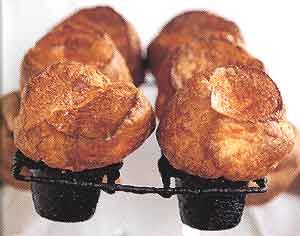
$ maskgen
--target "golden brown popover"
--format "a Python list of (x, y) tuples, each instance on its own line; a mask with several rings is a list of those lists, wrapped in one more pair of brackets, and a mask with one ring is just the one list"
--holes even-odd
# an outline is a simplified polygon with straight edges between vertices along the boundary
[(244, 65), (264, 70), (263, 63), (252, 56), (242, 48), (222, 39), (199, 39), (184, 44), (178, 47), (168, 54), (162, 62), (155, 76), (157, 82), (159, 93), (156, 103), (156, 111), (159, 118), (161, 115), (166, 101), (174, 94), (176, 90), (182, 87), (190, 78), (199, 77), (202, 73), (208, 78), (214, 69), (221, 66), (231, 65), (235, 65), (239, 66)]
[[(225, 177), (227, 179), (235, 181), (245, 181), (258, 179), (266, 175), (278, 165), (294, 147), (294, 130), (290, 123), (285, 120), (282, 112), (278, 113), (278, 104), (282, 104), (282, 99), (277, 88), (268, 76), (258, 69), (247, 67), (226, 66), (215, 70), (210, 79), (202, 78), (191, 79), (183, 88), (178, 90), (165, 107), (157, 133), (158, 142), (163, 152), (172, 165), (176, 168), (198, 176), (209, 178)], [(263, 94), (271, 100), (266, 102)], [(239, 113), (244, 113), (239, 117), (235, 116)], [(237, 102), (237, 94), (240, 94)], [(275, 113), (282, 114), (274, 116)]]
[(13, 127), (14, 127), (13, 123), (14, 119), (17, 115), (19, 111), (20, 103), (20, 93), (19, 91), (15, 91), (1, 97), (1, 115), (6, 123), (7, 127), (9, 131), (13, 131)]
[(22, 90), (20, 112), (15, 121), (15, 142), (17, 147), (28, 157), (36, 161), (41, 160), (50, 167), (78, 171), (102, 167), (120, 162), (124, 157), (139, 147), (152, 132), (155, 126), (155, 120), (151, 105), (140, 90), (135, 87), (133, 83), (124, 81), (115, 82), (93, 67), (73, 62), (62, 62), (50, 66), (37, 76), (32, 78)]
[(63, 31), (67, 28), (71, 27), (76, 28), (84, 32), (104, 32), (108, 34), (112, 39), (118, 49), (124, 58), (127, 64), (135, 83), (137, 86), (144, 81), (144, 71), (141, 52), (141, 44), (138, 35), (131, 24), (122, 16), (113, 9), (109, 7), (97, 7), (91, 8), (82, 9), (77, 12), (66, 19), (64, 21), (54, 28), (54, 31)]
[(260, 121), (265, 121), (275, 119), (281, 119), (284, 114), (284, 109), (280, 92), (275, 83), (265, 72), (254, 68), (250, 68), (246, 66), (236, 67), (230, 66), (232, 67), (218, 68), (216, 69), (210, 78), (210, 82), (212, 90), (211, 101), (211, 107), (218, 112), (222, 114), (240, 121), (249, 121), (253, 122)]
[(14, 179), (11, 172), (12, 164), (12, 160), (16, 151), (16, 148), (14, 144), (13, 133), (12, 129), (13, 127), (13, 121), (19, 110), (19, 92), (12, 92), (0, 98), (1, 103), (0, 124), (1, 130), (0, 163), (0, 179), (3, 183), (14, 187), (18, 189), (28, 190), (30, 186), (28, 183), (18, 181)]
[(32, 77), (39, 74), (44, 68), (58, 62), (65, 61), (74, 61), (94, 66), (99, 69), (113, 81), (118, 81), (122, 80), (129, 81), (133, 81), (125, 61), (118, 51), (113, 42), (107, 34), (82, 32), (76, 29), (70, 29), (66, 32), (57, 31), (49, 33), (45, 36), (32, 48), (28, 51), (24, 58), (22, 66), (21, 87), (21, 91), (23, 88), (25, 83)]
[(159, 68), (164, 57), (170, 53), (168, 52), (183, 44), (188, 43), (196, 39), (203, 38), (210, 39), (212, 38), (228, 40), (235, 45), (243, 45), (243, 39), (240, 31), (238, 27), (235, 23), (224, 18), (216, 15), (207, 11), (187, 11), (175, 17), (163, 27), (162, 31), (158, 35), (150, 44), (148, 48), (148, 66), (155, 76)]
[(296, 142), (293, 150), (286, 159), (279, 164), (277, 168), (268, 175), (268, 191), (264, 194), (256, 194), (252, 195), (252, 194), (247, 195), (247, 199), (246, 203), (249, 205), (260, 205), (268, 202), (279, 195), (284, 192), (300, 194), (300, 131), (295, 129), (296, 135)]

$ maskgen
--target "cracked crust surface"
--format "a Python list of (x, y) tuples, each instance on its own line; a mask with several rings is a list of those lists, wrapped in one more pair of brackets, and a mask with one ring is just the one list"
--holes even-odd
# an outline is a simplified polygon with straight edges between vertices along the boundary
[(13, 121), (19, 110), (19, 92), (13, 92), (0, 98), (1, 104), (0, 122), (1, 134), (0, 157), (0, 178), (4, 183), (16, 188), (24, 190), (29, 190), (30, 184), (20, 181), (15, 180), (11, 173), (12, 160), (16, 151), (16, 146), (14, 145), (13, 132), (12, 130), (13, 126)]
[(211, 77), (210, 82), (212, 86), (212, 90), (211, 105), (213, 109), (222, 114), (240, 121), (250, 121), (254, 122), (259, 121), (266, 121), (273, 118), (281, 119), (281, 117), (275, 114), (283, 114), (283, 107), (282, 98), (279, 90), (276, 85), (267, 74), (260, 70), (244, 66), (240, 67), (232, 66), (228, 66), (216, 69)]
[(157, 131), (157, 138), (160, 146), (163, 152), (172, 165), (176, 168), (191, 173), (196, 173), (201, 176), (206, 177), (219, 177), (221, 174), (215, 166), (215, 163), (208, 156), (207, 137), (213, 123), (219, 116), (210, 106), (210, 91), (206, 80), (200, 80), (194, 84), (192, 90), (187, 89), (183, 89), (179, 91), (172, 97), (167, 106), (160, 121), (159, 127)]
[[(205, 79), (192, 79), (182, 88), (178, 90), (168, 103), (163, 113), (157, 132), (157, 136), (160, 147), (172, 165), (176, 168), (198, 176), (209, 178), (225, 177), (230, 180), (237, 181), (245, 181), (257, 179), (266, 175), (274, 169), (287, 155), (292, 149), (294, 145), (294, 131), (292, 125), (282, 117), (279, 119), (260, 121), (251, 119), (254, 116), (244, 116), (248, 119), (236, 119), (219, 112), (212, 107), (212, 103), (214, 86), (215, 81)], [(243, 67), (238, 69), (243, 73), (253, 75), (253, 70), (248, 67)], [(269, 83), (264, 84), (269, 78), (264, 77), (259, 91), (264, 89), (268, 90)], [(248, 95), (247, 99), (255, 101), (258, 99), (255, 93), (245, 93), (244, 96)], [(264, 110), (264, 106), (270, 105), (260, 102), (256, 104), (258, 110)], [(231, 78), (236, 85), (242, 83), (238, 76)], [(276, 101), (271, 99), (272, 106), (276, 107)], [(232, 103), (232, 107), (238, 107), (240, 103)], [(229, 79), (225, 75), (224, 80)], [(225, 90), (227, 87), (220, 87)], [(230, 70), (228, 67), (223, 69)], [(229, 100), (233, 97), (229, 96)], [(257, 114), (254, 110), (253, 114)]]
[[(186, 84), (188, 80), (197, 77), (204, 77), (209, 78), (215, 68), (228, 65), (235, 65), (239, 66), (244, 65), (264, 70), (264, 67), (262, 62), (252, 56), (242, 48), (235, 45), (225, 40), (219, 39), (200, 39), (198, 40), (194, 40), (188, 43), (181, 45), (171, 52), (169, 54), (163, 61), (156, 75), (156, 79), (158, 86), (160, 96), (168, 97), (172, 96), (175, 92)], [(163, 98), (158, 98), (156, 108), (159, 118), (165, 104), (162, 102)]]
[(132, 81), (130, 74), (125, 61), (108, 35), (100, 33), (96, 34), (94, 33), (82, 32), (77, 29), (71, 28), (65, 31), (50, 32), (38, 42), (34, 47), (29, 50), (25, 56), (22, 64), (21, 89), (25, 86), (25, 84), (32, 77), (39, 74), (44, 68), (61, 61), (73, 61), (94, 66), (100, 70), (112, 80), (117, 81), (125, 80), (126, 81)]
[(82, 9), (72, 15), (66, 19), (52, 30), (57, 31), (64, 31), (69, 28), (75, 28), (81, 31), (86, 32), (105, 32), (111, 37), (117, 48), (124, 58), (127, 64), (131, 74), (134, 80), (135, 85), (143, 84), (144, 78), (144, 70), (142, 61), (141, 48), (141, 44), (138, 35), (131, 24), (123, 17), (113, 9), (109, 7), (97, 7), (93, 8), (88, 8)]
[(150, 104), (139, 89), (129, 82), (114, 82), (93, 67), (77, 63), (65, 62), (52, 65), (36, 77), (32, 78), (22, 92), (20, 113), (16, 120), (15, 135), (15, 142), (18, 148), (26, 155), (36, 161), (41, 160), (51, 167), (76, 171), (97, 168), (119, 162), (127, 155), (139, 147), (152, 132), (155, 125), (154, 115)]
[(205, 38), (210, 40), (211, 38), (228, 40), (235, 45), (243, 46), (243, 39), (240, 31), (237, 25), (233, 22), (212, 13), (205, 11), (188, 11), (173, 18), (170, 22), (165, 25), (159, 34), (151, 43), (148, 48), (149, 66), (155, 76), (164, 58), (171, 51), (182, 44), (191, 42), (192, 40)]

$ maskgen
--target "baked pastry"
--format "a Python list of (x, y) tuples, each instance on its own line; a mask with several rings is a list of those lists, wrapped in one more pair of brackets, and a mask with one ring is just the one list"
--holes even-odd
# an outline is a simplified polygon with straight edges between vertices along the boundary
[(73, 62), (62, 62), (50, 66), (37, 76), (32, 78), (26, 85), (21, 95), (21, 101), (20, 112), (15, 121), (15, 141), (16, 145), (24, 155), (36, 161), (42, 161), (51, 168), (65, 169), (75, 171), (98, 168), (120, 162), (124, 157), (139, 147), (152, 132), (155, 126), (155, 120), (151, 106), (140, 90), (135, 87), (133, 83), (124, 81), (115, 82), (93, 67)]
[(169, 53), (161, 63), (160, 67), (158, 68), (155, 76), (157, 83), (159, 92), (156, 103), (156, 111), (159, 118), (161, 115), (166, 101), (174, 94), (176, 90), (184, 86), (187, 81), (192, 78), (199, 77), (203, 74), (207, 79), (215, 68), (228, 65), (235, 65), (240, 66), (244, 65), (257, 68), (263, 70), (264, 67), (262, 62), (252, 56), (242, 48), (233, 44), (226, 40), (220, 39), (200, 39), (198, 40), (193, 40), (178, 47)]
[(170, 51), (183, 44), (188, 43), (196, 39), (203, 38), (210, 39), (212, 38), (228, 40), (235, 45), (243, 45), (243, 39), (240, 31), (237, 25), (233, 22), (207, 11), (187, 11), (173, 18), (170, 22), (166, 24), (158, 35), (150, 44), (148, 48), (148, 54), (149, 67), (153, 74), (156, 75), (158, 69), (160, 68), (161, 62)]
[(274, 120), (282, 120), (285, 112), (280, 92), (274, 81), (263, 71), (245, 66), (239, 67), (234, 67), (230, 66), (223, 68), (217, 68), (210, 78), (210, 84), (212, 89), (211, 100), (211, 106), (213, 109), (221, 114), (225, 115), (238, 121), (248, 121), (252, 122)]
[(65, 61), (73, 61), (94, 66), (99, 69), (113, 81), (118, 81), (122, 80), (131, 82), (132, 78), (125, 62), (123, 58), (118, 51), (113, 42), (107, 34), (101, 33), (94, 33), (82, 32), (76, 29), (69, 29), (68, 31), (62, 32), (63, 31), (50, 32), (39, 41), (33, 48), (29, 50), (25, 56), (22, 64), (21, 89), (23, 88), (25, 83), (32, 77), (38, 74), (46, 67), (58, 62)]
[(183, 88), (178, 90), (166, 106), (157, 132), (158, 141), (163, 153), (174, 167), (191, 174), (206, 178), (215, 178), (222, 177), (234, 181), (246, 181), (258, 179), (266, 175), (276, 168), (280, 161), (284, 159), (294, 146), (294, 133), (293, 128), (289, 122), (285, 120), (283, 110), (281, 96), (273, 81), (262, 71), (249, 67), (226, 66), (221, 68), (217, 68), (209, 78), (199, 78), (191, 79)]
[(0, 116), (1, 138), (1, 143), (0, 152), (1, 150), (0, 159), (1, 164), (0, 167), (0, 178), (2, 182), (18, 189), (24, 190), (28, 190), (30, 186), (28, 183), (16, 181), (13, 177), (11, 173), (12, 161), (14, 155), (16, 151), (16, 148), (14, 144), (13, 134), (12, 129), (13, 125), (13, 121), (19, 110), (19, 92), (13, 92), (1, 97), (1, 112)]
[(109, 7), (96, 7), (94, 8), (90, 8), (82, 9), (77, 12), (66, 19), (60, 24), (54, 28), (54, 31), (63, 31), (69, 27), (76, 28), (84, 32), (105, 32), (111, 37), (117, 48), (120, 52), (124, 58), (127, 64), (132, 76), (134, 80), (135, 85), (141, 84), (144, 80), (144, 71), (141, 52), (141, 44), (138, 35), (131, 24), (123, 17), (113, 9)]
[(18, 91), (14, 91), (16, 92), (12, 92), (6, 95), (1, 98), (1, 115), (7, 126), (8, 130), (12, 132), (13, 130), (14, 125), (13, 124), (14, 119), (17, 115), (19, 111), (20, 103), (20, 92)]
[(270, 201), (284, 192), (293, 192), (297, 189), (299, 195), (300, 173), (300, 131), (295, 129), (296, 137), (296, 142), (294, 147), (292, 151), (285, 160), (280, 163), (277, 168), (268, 175), (268, 190), (265, 194), (253, 195), (248, 195), (246, 203), (249, 205), (259, 205), (264, 204)]

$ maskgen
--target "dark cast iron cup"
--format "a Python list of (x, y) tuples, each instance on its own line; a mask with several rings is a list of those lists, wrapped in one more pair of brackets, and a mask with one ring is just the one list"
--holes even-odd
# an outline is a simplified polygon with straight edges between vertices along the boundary
[[(88, 220), (94, 215), (100, 194), (100, 188), (82, 186), (59, 184), (54, 184), (33, 182), (31, 183), (32, 195), (35, 209), (38, 214), (43, 217), (54, 221), (65, 222), (79, 222)], [(61, 178), (65, 178), (74, 181), (85, 181), (98, 183), (102, 181), (103, 173), (97, 169), (80, 172), (67, 172), (47, 167), (30, 170), (34, 177), (46, 177), (50, 179)]]
[[(212, 193), (190, 194), (185, 195), (179, 194), (178, 197), (180, 216), (183, 223), (199, 230), (223, 230), (232, 228), (236, 226), (240, 223), (245, 203), (246, 193), (242, 193)], [(222, 178), (216, 179), (207, 179), (196, 176), (193, 176), (186, 174), (175, 179), (176, 187), (207, 188), (233, 188), (245, 186), (249, 183), (247, 182), (234, 182), (226, 180)]]

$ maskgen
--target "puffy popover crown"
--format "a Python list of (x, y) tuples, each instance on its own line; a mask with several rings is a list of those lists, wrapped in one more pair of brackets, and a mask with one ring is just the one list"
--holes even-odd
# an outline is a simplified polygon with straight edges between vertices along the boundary
[(282, 108), (282, 99), (278, 90), (273, 81), (263, 72), (255, 68), (245, 67), (228, 66), (216, 69), (210, 79), (200, 78), (191, 79), (183, 88), (178, 90), (168, 103), (161, 118), (157, 134), (158, 141), (163, 152), (174, 167), (192, 174), (208, 178), (224, 177), (231, 180), (238, 181), (254, 180), (263, 177), (276, 167), (281, 160), (291, 151), (294, 144), (294, 133), (292, 125), (284, 119)]
[(139, 89), (129, 82), (114, 82), (93, 67), (72, 62), (64, 62), (51, 65), (37, 76), (31, 79), (22, 92), (20, 112), (15, 122), (15, 142), (18, 148), (27, 156), (37, 161), (41, 160), (51, 167), (78, 171), (106, 166), (120, 161), (128, 154), (141, 145), (154, 129), (155, 122), (151, 106)]
[(159, 90), (159, 95), (157, 99), (156, 106), (157, 113), (160, 118), (165, 104), (162, 97), (170, 97), (179, 89), (185, 85), (189, 79), (196, 77), (200, 78), (204, 74), (208, 79), (215, 68), (230, 65), (235, 65), (239, 66), (244, 65), (256, 68), (263, 70), (264, 68), (263, 63), (249, 54), (246, 50), (225, 40), (219, 39), (201, 39), (197, 40), (194, 40), (178, 47), (168, 54), (162, 62), (158, 71), (157, 70), (156, 79)]
[(82, 9), (76, 12), (72, 15), (66, 19), (60, 24), (54, 28), (54, 31), (64, 31), (69, 28), (75, 28), (83, 32), (93, 32), (91, 33), (103, 32), (107, 33), (113, 40), (117, 48), (120, 52), (124, 58), (127, 64), (136, 85), (138, 85), (142, 83), (144, 79), (144, 70), (142, 62), (141, 48), (141, 44), (138, 35), (131, 24), (123, 17), (113, 9), (109, 7), (95, 7), (93, 8), (88, 8)]
[(243, 66), (239, 67), (217, 68), (211, 76), (210, 83), (212, 87), (211, 104), (213, 109), (222, 114), (240, 121), (266, 121), (268, 120), (282, 118), (284, 112), (281, 94), (273, 80), (263, 71)]
[(196, 39), (213, 39), (211, 38), (228, 40), (235, 45), (243, 45), (243, 39), (240, 31), (237, 25), (233, 22), (212, 13), (205, 11), (188, 11), (173, 18), (170, 22), (166, 24), (158, 35), (151, 43), (148, 48), (149, 66), (152, 72), (155, 74), (159, 68), (162, 61), (167, 54), (175, 48), (185, 43), (188, 43)]
[(103, 33), (94, 33), (82, 32), (73, 28), (63, 32), (50, 32), (45, 36), (31, 49), (27, 53), (24, 58), (22, 66), (21, 88), (23, 88), (25, 83), (32, 77), (38, 74), (46, 67), (62, 61), (74, 61), (94, 66), (99, 69), (113, 81), (118, 81), (123, 80), (128, 81), (132, 81), (130, 74), (125, 61), (118, 51), (110, 37)]
[(186, 34), (193, 34), (195, 35), (202, 31), (207, 30), (219, 32), (227, 32), (234, 37), (236, 41), (243, 41), (239, 27), (233, 22), (224, 18), (213, 13), (208, 11), (201, 10), (199, 11), (188, 11), (178, 15), (169, 21), (163, 29), (162, 32), (167, 33), (178, 32)]

